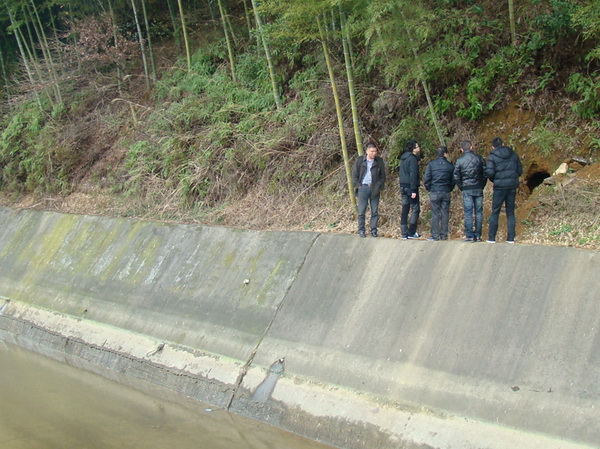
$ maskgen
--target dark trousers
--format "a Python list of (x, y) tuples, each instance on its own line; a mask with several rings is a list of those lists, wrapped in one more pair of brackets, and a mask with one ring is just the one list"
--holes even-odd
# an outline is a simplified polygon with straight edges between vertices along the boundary
[(507, 235), (507, 241), (514, 241), (516, 232), (515, 231), (515, 223), (516, 225), (515, 214), (516, 189), (493, 189), (492, 205), (492, 209), (489, 221), (489, 231), (488, 236), (489, 240), (495, 241), (498, 228), (499, 215), (503, 204), (505, 204), (505, 207), (507, 219), (507, 226), (508, 230)]
[(371, 213), (370, 226), (370, 230), (372, 233), (377, 231), (378, 219), (378, 209), (380, 194), (372, 195), (372, 191), (370, 186), (364, 185), (359, 187), (357, 192), (358, 206), (358, 232), (365, 232), (365, 217), (368, 204), (370, 204)]
[(475, 238), (480, 239), (482, 234), (483, 214), (483, 189), (469, 189), (463, 191), (463, 202), (464, 216), (465, 236), (468, 238)]
[[(412, 193), (410, 188), (401, 187), (402, 204), (401, 217), (401, 229), (402, 237), (406, 237), (409, 235), (415, 235), (417, 228), (417, 224), (420, 212), (420, 201), (418, 191), (415, 198), (410, 197)], [(410, 220), (409, 217), (409, 211), (410, 213)]]
[(431, 223), (431, 229), (432, 237), (436, 240), (441, 239), (446, 240), (448, 236), (449, 213), (450, 205), (450, 192), (439, 192), (430, 192)]

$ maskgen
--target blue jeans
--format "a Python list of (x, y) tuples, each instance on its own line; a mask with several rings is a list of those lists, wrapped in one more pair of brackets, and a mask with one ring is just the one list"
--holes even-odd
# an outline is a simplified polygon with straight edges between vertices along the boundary
[[(480, 239), (482, 233), (483, 211), (483, 189), (472, 189), (470, 190), (464, 190), (463, 193), (464, 220), (465, 234), (467, 238), (475, 238)], [(475, 226), (473, 229), (473, 215), (475, 218)]]
[(489, 240), (495, 241), (498, 228), (499, 215), (503, 204), (506, 206), (507, 224), (508, 231), (507, 234), (507, 241), (514, 241), (516, 235), (515, 226), (516, 224), (515, 215), (516, 189), (493, 189), (492, 210), (489, 220), (489, 231), (488, 236)]
[(377, 231), (378, 219), (378, 209), (380, 194), (372, 195), (370, 186), (364, 185), (359, 187), (357, 192), (358, 206), (357, 204), (358, 212), (358, 232), (365, 232), (365, 218), (367, 205), (370, 204), (371, 211), (370, 230), (372, 233)]
[[(412, 192), (410, 188), (401, 187), (402, 208), (401, 213), (401, 233), (403, 237), (416, 234), (417, 228), (417, 224), (420, 212), (420, 201), (418, 191), (415, 198), (411, 198)], [(409, 212), (411, 212), (410, 219), (409, 218)]]
[(431, 229), (432, 237), (436, 240), (441, 239), (446, 240), (448, 236), (449, 210), (450, 206), (450, 192), (441, 192), (430, 192), (431, 223)]

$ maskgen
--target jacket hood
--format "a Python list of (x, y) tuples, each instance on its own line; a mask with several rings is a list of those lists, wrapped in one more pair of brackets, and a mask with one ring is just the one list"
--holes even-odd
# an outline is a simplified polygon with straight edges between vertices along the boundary
[(412, 151), (405, 151), (401, 156), (401, 161), (403, 161), (409, 157), (412, 156), (419, 160), (419, 157), (411, 152)]
[(504, 146), (496, 148), (493, 151), (497, 156), (503, 159), (508, 159), (512, 156), (513, 152), (511, 148)]

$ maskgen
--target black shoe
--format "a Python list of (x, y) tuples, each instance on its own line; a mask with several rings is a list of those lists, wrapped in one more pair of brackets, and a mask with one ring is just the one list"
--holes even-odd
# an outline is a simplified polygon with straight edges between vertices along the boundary
[(481, 238), (478, 237), (474, 237), (473, 240), (474, 244), (476, 242), (480, 242), (482, 241)]
[(416, 232), (412, 235), (408, 235), (407, 238), (410, 239), (421, 239), (422, 237), (423, 236), (417, 233), (419, 232)]
[(371, 236), (375, 238), (379, 237), (378, 236), (378, 234), (376, 230), (372, 231), (371, 232)]
[(361, 238), (365, 238), (366, 236), (365, 232), (363, 231), (359, 231), (359, 235)]
[(466, 238), (465, 238), (461, 241), (464, 242), (474, 242), (474, 238), (468, 237)]
[(440, 239), (432, 237), (428, 237), (427, 239), (426, 237), (426, 241), (437, 241)]

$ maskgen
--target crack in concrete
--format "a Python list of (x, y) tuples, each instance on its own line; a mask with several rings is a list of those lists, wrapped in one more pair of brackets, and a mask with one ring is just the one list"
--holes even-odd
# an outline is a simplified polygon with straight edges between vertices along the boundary
[[(234, 400), (253, 361), (264, 339), (270, 330), (277, 317), (279, 312), (282, 307), (289, 292), (296, 280), (305, 263), (308, 256), (321, 234), (319, 232), (315, 237), (311, 243), (296, 271), (292, 280), (289, 284), (269, 323), (251, 353), (249, 358), (243, 366), (237, 378), (233, 392), (226, 406), (226, 410), (230, 410)], [(278, 359), (283, 358), (281, 355)]]

